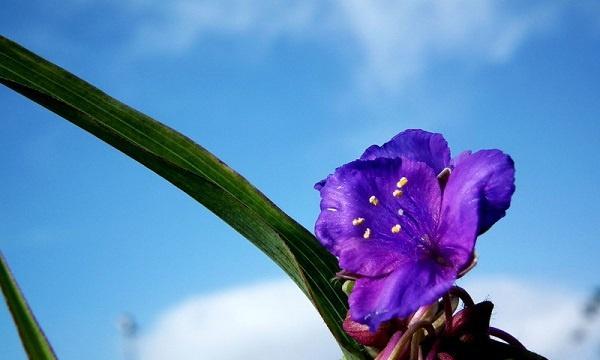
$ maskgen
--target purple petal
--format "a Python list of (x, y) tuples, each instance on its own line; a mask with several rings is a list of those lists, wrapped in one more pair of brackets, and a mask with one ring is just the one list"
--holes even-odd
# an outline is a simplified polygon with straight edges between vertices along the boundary
[(314, 184), (314, 189), (318, 191), (320, 191), (326, 183), (327, 179), (324, 179)]
[(460, 155), (453, 161), (455, 168), (449, 180), (448, 187), (452, 181), (455, 193), (468, 193), (471, 198), (479, 202), (479, 219), (478, 234), (484, 233), (496, 222), (504, 216), (510, 205), (512, 195), (515, 190), (515, 173), (514, 162), (510, 157), (499, 150), (482, 150), (473, 154), (466, 152)]
[(364, 278), (358, 279), (349, 299), (351, 318), (355, 321), (368, 325), (373, 332), (380, 324), (394, 318), (402, 318), (411, 314), (421, 306), (432, 303), (441, 297), (452, 285), (457, 276), (453, 268), (443, 266), (427, 259), (422, 261), (412, 261), (404, 264), (388, 275), (380, 278)]
[(366, 240), (362, 237), (346, 239), (338, 245), (339, 266), (343, 269), (352, 274), (362, 276), (380, 276), (385, 275), (393, 271), (405, 261), (406, 257), (403, 253), (400, 245), (387, 240), (377, 239), (372, 239)]
[[(317, 237), (326, 248), (340, 259), (340, 266), (348, 272), (365, 276), (379, 276), (389, 273), (408, 257), (414, 257), (424, 234), (433, 234), (437, 226), (441, 197), (441, 191), (433, 170), (423, 163), (398, 158), (392, 159), (381, 158), (367, 161), (358, 160), (340, 167), (328, 178), (326, 183), (321, 189), (321, 212), (317, 221), (315, 231)], [(394, 196), (398, 180), (405, 176), (409, 181), (402, 188), (403, 196)], [(371, 196), (377, 197), (377, 206), (369, 202)], [(353, 224), (353, 219), (365, 219), (359, 224)], [(401, 225), (399, 233), (391, 230), (397, 225)], [(365, 240), (365, 234), (368, 230), (369, 236)]]
[(450, 162), (450, 151), (446, 141), (441, 134), (428, 132), (418, 129), (410, 129), (402, 132), (393, 137), (390, 141), (381, 146), (373, 145), (366, 150), (361, 157), (362, 160), (370, 160), (381, 157), (390, 158), (402, 157), (411, 160), (423, 162), (430, 166), (436, 174), (442, 171)]

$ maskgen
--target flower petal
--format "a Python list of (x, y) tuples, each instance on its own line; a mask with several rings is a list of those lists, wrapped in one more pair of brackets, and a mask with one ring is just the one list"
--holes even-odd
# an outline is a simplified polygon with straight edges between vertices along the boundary
[(455, 193), (469, 193), (471, 198), (479, 200), (479, 223), (478, 234), (482, 234), (501, 218), (505, 216), (506, 212), (510, 205), (512, 195), (515, 190), (515, 173), (514, 162), (510, 157), (499, 150), (482, 150), (475, 153), (465, 152), (453, 160), (455, 168), (449, 180), (448, 186), (452, 186), (449, 190)]
[(375, 277), (385, 275), (393, 271), (405, 261), (407, 255), (403, 254), (401, 246), (393, 242), (381, 239), (376, 239), (366, 240), (362, 237), (348, 239), (342, 242), (338, 246), (339, 267), (356, 276), (373, 276)]
[(430, 166), (436, 174), (440, 173), (450, 162), (450, 151), (446, 141), (441, 134), (428, 132), (418, 129), (409, 129), (398, 134), (382, 146), (373, 145), (366, 150), (361, 157), (362, 160), (370, 160), (381, 157), (390, 158), (402, 157), (411, 160), (423, 162)]
[(488, 229), (493, 223), (503, 216), (510, 203), (510, 198), (514, 190), (514, 167), (511, 158), (498, 150), (482, 150), (473, 154), (465, 153), (460, 156), (444, 190), (441, 212), (441, 221), (435, 238), (443, 258), (455, 267), (459, 272), (471, 263), (477, 235)]
[(449, 290), (456, 278), (456, 272), (450, 267), (445, 267), (431, 260), (417, 261), (413, 260), (402, 265), (385, 277), (377, 278), (362, 278), (358, 279), (349, 299), (351, 318), (355, 321), (368, 325), (371, 331), (375, 331), (381, 323), (394, 318), (402, 318), (411, 314), (421, 306), (433, 303)]
[[(348, 272), (365, 276), (380, 276), (388, 273), (396, 267), (398, 262), (416, 254), (418, 245), (425, 234), (433, 234), (436, 229), (441, 201), (441, 191), (433, 170), (423, 163), (398, 158), (392, 159), (380, 158), (367, 161), (357, 160), (336, 169), (335, 173), (329, 176), (326, 183), (321, 189), (321, 212), (317, 221), (315, 231), (318, 239), (330, 252), (339, 257), (341, 267)], [(403, 176), (408, 182), (402, 186), (402, 196), (393, 192), (399, 189), (397, 183)]]

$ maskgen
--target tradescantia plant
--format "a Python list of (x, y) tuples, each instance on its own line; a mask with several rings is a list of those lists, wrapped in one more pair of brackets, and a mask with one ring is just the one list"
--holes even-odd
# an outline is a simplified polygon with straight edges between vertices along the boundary
[[(523, 346), (509, 335), (489, 327), (492, 304), (487, 301), (476, 306), (465, 291), (453, 286), (455, 280), (473, 267), (476, 260), (474, 250), (476, 238), (506, 214), (514, 189), (514, 163), (510, 157), (498, 150), (466, 151), (452, 160), (448, 146), (442, 135), (415, 129), (401, 132), (381, 147), (376, 145), (369, 147), (359, 159), (337, 168), (334, 173), (315, 185), (321, 196), (321, 211), (315, 229), (318, 240), (337, 258), (342, 269), (338, 276), (348, 279), (350, 313), (344, 324), (347, 331), (362, 344), (376, 347), (377, 358), (390, 359), (417, 358), (425, 353), (429, 359), (442, 354), (447, 358), (466, 358), (457, 355), (458, 349), (444, 348), (444, 342), (453, 337), (460, 337), (469, 332), (473, 333), (467, 347), (474, 358), (488, 357), (485, 343), (490, 332), (518, 347)], [(422, 328), (426, 330), (432, 342), (428, 348), (415, 343), (411, 354), (408, 348)], [(453, 319), (452, 294), (462, 297), (466, 308)], [(436, 329), (434, 323), (440, 319), (444, 329)]]
[[(279, 265), (309, 298), (339, 344), (345, 359), (541, 359), (507, 334), (488, 325), (492, 306), (490, 302), (475, 304), (464, 290), (453, 286), (454, 281), (475, 263), (474, 246), (476, 237), (504, 215), (514, 189), (512, 160), (499, 151), (467, 153), (451, 160), (447, 146), (441, 135), (415, 130), (401, 133), (382, 147), (370, 147), (359, 160), (342, 166), (317, 186), (322, 196), (321, 211), (316, 228), (317, 238), (277, 207), (251, 184), (209, 152), (180, 133), (121, 103), (91, 85), (7, 39), (0, 36), (0, 83), (45, 107), (128, 155), (185, 192), (233, 227)], [(29, 359), (56, 359), (52, 349), (18, 288), (6, 262), (0, 257), (0, 286)], [(332, 281), (337, 276), (347, 282)], [(460, 299), (465, 307), (458, 310)]]

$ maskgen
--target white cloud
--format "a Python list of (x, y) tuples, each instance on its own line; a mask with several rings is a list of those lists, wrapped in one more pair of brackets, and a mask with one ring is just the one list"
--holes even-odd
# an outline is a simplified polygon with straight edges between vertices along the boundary
[[(492, 325), (507, 331), (523, 342), (530, 349), (552, 359), (597, 359), (600, 351), (600, 319), (595, 319), (595, 323), (585, 324), (582, 314), (587, 295), (554, 284), (534, 283), (516, 280), (508, 277), (480, 278), (468, 279), (460, 285), (467, 289), (476, 301), (488, 299), (494, 303), (494, 310), (492, 318)], [(583, 325), (587, 330), (589, 337), (579, 344), (575, 344), (573, 340), (574, 332)]]
[(311, 304), (291, 281), (280, 281), (237, 288), (210, 295), (194, 297), (175, 305), (163, 313), (147, 335), (142, 338), (139, 348), (143, 360), (175, 359), (180, 360), (195, 359), (243, 359), (247, 360), (262, 359), (287, 359), (291, 360), (312, 359), (340, 359), (340, 352), (335, 342)]
[[(291, 281), (276, 281), (232, 289), (214, 294), (192, 297), (166, 310), (140, 340), (139, 347), (142, 360), (167, 359), (260, 359), (336, 359), (340, 357), (339, 350), (322, 322), (308, 301)], [(590, 336), (586, 341), (576, 346), (570, 346), (572, 332), (580, 322), (583, 297), (563, 288), (539, 285), (504, 277), (500, 278), (482, 278), (466, 281), (465, 285), (476, 300), (491, 299), (496, 305), (492, 321), (494, 325), (510, 332), (524, 342), (529, 348), (553, 359), (597, 359), (600, 343), (600, 325), (598, 321), (588, 329)]]
[(393, 91), (422, 74), (435, 60), (452, 60), (494, 62), (506, 62), (529, 37), (548, 28), (554, 21), (559, 9), (557, 3), (546, 3), (537, 7), (518, 5), (519, 9), (511, 9), (506, 3), (489, 0), (419, 0), (393, 1), (333, 0), (325, 3), (312, 0), (261, 1), (239, 0), (204, 1), (177, 0), (161, 3), (138, 0), (144, 9), (153, 9), (153, 16), (146, 17), (135, 38), (139, 47), (176, 53), (190, 49), (212, 34), (250, 36), (262, 43), (281, 38), (299, 38), (326, 41), (339, 50), (349, 49), (351, 54), (359, 54), (355, 66), (357, 78), (371, 90)]

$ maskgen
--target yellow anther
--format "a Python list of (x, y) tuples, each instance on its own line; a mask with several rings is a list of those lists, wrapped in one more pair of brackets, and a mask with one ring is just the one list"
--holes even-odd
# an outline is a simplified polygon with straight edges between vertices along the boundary
[(373, 194), (369, 199), (369, 203), (370, 203), (375, 206), (378, 205), (379, 201)]
[(395, 234), (400, 232), (401, 228), (401, 225), (399, 224), (394, 225), (391, 229), (391, 232)]
[(401, 197), (403, 195), (403, 191), (398, 189), (397, 189), (393, 191), (392, 195), (395, 197)]
[(361, 217), (357, 218), (356, 218), (352, 220), (352, 225), (357, 226), (361, 224), (365, 221), (365, 219)]
[(401, 179), (396, 183), (398, 184), (396, 184), (398, 188), (401, 188), (407, 184), (408, 180), (406, 177), (401, 177)]
[(370, 237), (371, 233), (371, 229), (369, 228), (367, 228), (364, 233), (363, 236), (364, 239), (368, 239)]

